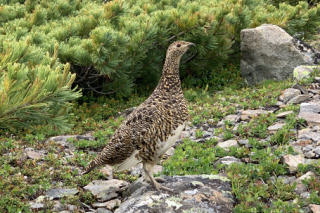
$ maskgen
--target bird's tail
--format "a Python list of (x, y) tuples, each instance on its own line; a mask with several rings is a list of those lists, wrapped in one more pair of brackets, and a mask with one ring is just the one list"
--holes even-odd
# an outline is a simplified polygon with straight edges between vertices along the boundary
[(104, 153), (100, 153), (102, 154), (99, 154), (96, 158), (92, 160), (89, 164), (84, 170), (81, 174), (82, 175), (83, 175), (88, 173), (97, 167), (98, 167), (106, 163), (106, 157)]

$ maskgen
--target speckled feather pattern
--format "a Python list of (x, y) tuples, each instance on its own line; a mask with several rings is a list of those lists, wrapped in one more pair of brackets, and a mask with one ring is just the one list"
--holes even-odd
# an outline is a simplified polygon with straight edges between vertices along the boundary
[(88, 166), (85, 170), (85, 174), (98, 166), (106, 164), (113, 165), (120, 164), (130, 157), (136, 151), (137, 154), (135, 156), (139, 161), (156, 163), (159, 159), (159, 150), (162, 145), (158, 143), (165, 143), (169, 136), (171, 136), (176, 129), (188, 120), (188, 112), (186, 100), (184, 99), (179, 76), (179, 65), (181, 57), (188, 48), (178, 48), (188, 42), (179, 41), (170, 45), (167, 51), (166, 60), (163, 69), (161, 78), (156, 88), (150, 96), (128, 116), (126, 120), (119, 127), (109, 142), (102, 151)]

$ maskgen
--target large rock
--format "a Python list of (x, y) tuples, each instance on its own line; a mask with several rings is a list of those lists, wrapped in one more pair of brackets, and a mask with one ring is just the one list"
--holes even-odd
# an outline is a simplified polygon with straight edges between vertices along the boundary
[(298, 117), (304, 119), (308, 122), (309, 125), (319, 125), (320, 127), (320, 101), (317, 102), (303, 103), (300, 105), (300, 111)]
[(51, 199), (62, 198), (62, 197), (74, 195), (78, 193), (79, 191), (75, 188), (68, 189), (66, 188), (55, 188), (51, 189), (46, 192), (46, 196), (50, 198)]
[(313, 65), (318, 62), (318, 53), (312, 48), (295, 39), (278, 26), (268, 24), (264, 24), (258, 27), (250, 29), (245, 29), (241, 31), (241, 50), (242, 54), (241, 65), (241, 74), (249, 84), (254, 84), (267, 79), (279, 80), (283, 80), (292, 75), (294, 68), (300, 65)]
[(110, 200), (119, 196), (119, 193), (121, 193), (121, 191), (125, 190), (128, 185), (128, 182), (122, 180), (112, 179), (110, 180), (95, 180), (90, 183), (86, 186), (85, 185), (84, 189), (89, 191), (100, 201), (106, 201)]
[(170, 192), (164, 191), (158, 192), (151, 186), (140, 181), (137, 181), (131, 185), (127, 192), (129, 197), (125, 200), (115, 212), (116, 213), (145, 213), (149, 212), (166, 213), (180, 213), (184, 212), (225, 213), (231, 212), (234, 204), (234, 199), (231, 191), (232, 189), (229, 180), (225, 177), (217, 175), (200, 175), (198, 176), (182, 176), (164, 177), (166, 182), (162, 184), (174, 190), (174, 192)]

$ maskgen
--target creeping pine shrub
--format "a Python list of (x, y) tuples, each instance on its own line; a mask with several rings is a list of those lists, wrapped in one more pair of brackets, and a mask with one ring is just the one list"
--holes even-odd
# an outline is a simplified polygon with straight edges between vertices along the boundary
[(75, 89), (70, 89), (75, 78), (75, 74), (70, 74), (70, 64), (63, 66), (57, 62), (57, 51), (58, 47), (56, 46), (53, 56), (43, 55), (41, 49), (31, 45), (27, 42), (23, 41), (19, 42), (9, 41), (4, 41), (0, 43), (0, 53), (1, 57), (0, 62), (0, 129), (9, 129), (14, 130), (28, 127), (29, 125), (42, 124), (44, 123), (51, 124), (61, 129), (65, 129), (69, 127), (66, 116), (71, 103), (68, 102), (80, 97), (80, 93)]
[[(2, 5), (0, 11), (0, 41), (16, 42), (16, 40), (25, 41), (29, 39), (30, 48), (36, 48), (44, 54), (49, 51), (49, 58), (53, 58), (54, 44), (59, 43), (58, 58), (61, 63), (71, 63), (71, 71), (78, 74), (76, 81), (84, 91), (101, 92), (105, 94), (114, 94), (118, 96), (127, 96), (138, 89), (152, 89), (159, 78), (167, 47), (174, 40), (187, 40), (197, 44), (196, 50), (197, 54), (196, 59), (182, 64), (181, 75), (188, 86), (204, 86), (208, 84), (209, 88), (217, 86), (217, 82), (224, 84), (238, 75), (225, 74), (235, 72), (234, 68), (228, 69), (229, 64), (239, 65), (240, 41), (240, 31), (245, 28), (258, 26), (264, 23), (270, 23), (278, 25), (292, 34), (303, 31), (305, 39), (315, 33), (320, 23), (320, 5), (309, 6), (308, 2), (302, 1), (296, 4), (290, 4), (286, 1), (279, 4), (273, 1), (257, 0), (197, 0), (193, 1), (183, 0), (138, 0), (134, 1), (122, 0), (105, 1), (99, 0), (86, 0), (10, 1), (2, 0)], [(43, 63), (38, 60), (37, 64)]]

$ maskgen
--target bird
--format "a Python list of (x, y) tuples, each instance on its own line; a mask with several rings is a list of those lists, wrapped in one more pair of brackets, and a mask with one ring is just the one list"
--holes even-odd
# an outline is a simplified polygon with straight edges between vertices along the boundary
[(175, 41), (168, 47), (164, 64), (162, 69), (162, 73), (158, 84), (150, 96), (132, 112), (128, 116), (120, 125), (110, 140), (96, 158), (92, 160), (84, 170), (83, 174), (87, 174), (95, 168), (104, 165), (109, 165), (114, 166), (117, 171), (126, 170), (142, 162), (143, 166), (145, 180), (155, 187), (157, 191), (163, 190), (172, 191), (171, 189), (160, 184), (153, 176), (153, 168), (159, 161), (164, 153), (171, 147), (172, 147), (179, 138), (189, 119), (187, 104), (183, 94), (179, 72), (180, 62), (182, 57), (194, 43), (183, 41)]

